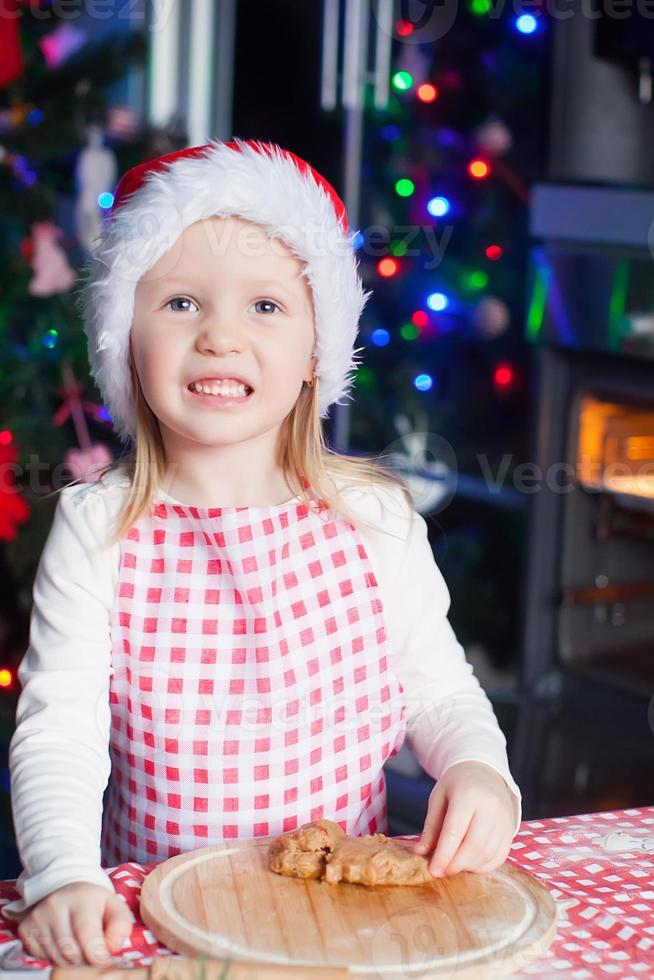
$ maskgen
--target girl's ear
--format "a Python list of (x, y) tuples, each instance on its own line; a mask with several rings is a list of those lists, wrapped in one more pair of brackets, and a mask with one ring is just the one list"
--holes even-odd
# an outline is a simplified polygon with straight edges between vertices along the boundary
[[(315, 376), (314, 369), (314, 365), (311, 365), (310, 369), (310, 373), (309, 377), (304, 378), (305, 383), (312, 388)], [(310, 360), (314, 360), (317, 356), (316, 351), (310, 355)]]

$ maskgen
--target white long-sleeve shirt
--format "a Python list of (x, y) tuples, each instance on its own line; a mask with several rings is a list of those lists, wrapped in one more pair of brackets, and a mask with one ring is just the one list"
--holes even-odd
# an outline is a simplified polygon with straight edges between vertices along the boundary
[[(112, 472), (100, 482), (66, 487), (61, 491), (34, 581), (29, 646), (17, 672), (22, 688), (17, 705), (16, 726), (9, 748), (12, 811), (22, 870), (15, 884), (21, 898), (3, 907), (9, 918), (21, 919), (32, 906), (58, 888), (75, 881), (92, 882), (113, 891), (111, 880), (101, 865), (102, 800), (111, 773), (110, 739), (111, 614), (119, 572), (120, 544), (103, 547), (128, 491), (125, 475)], [(347, 488), (341, 490), (354, 515), (379, 585), (395, 669), (404, 687), (406, 742), (425, 771), (437, 781), (454, 763), (471, 760), (487, 764), (503, 777), (514, 798), (514, 833), (521, 823), (521, 794), (509, 770), (505, 739), (492, 708), (448, 620), (450, 594), (428, 541), (426, 521), (407, 504), (399, 489)], [(177, 502), (162, 491), (159, 499)]]

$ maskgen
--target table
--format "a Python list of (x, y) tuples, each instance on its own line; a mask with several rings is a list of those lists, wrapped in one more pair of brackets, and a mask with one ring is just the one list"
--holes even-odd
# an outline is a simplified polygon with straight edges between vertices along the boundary
[[(515, 973), (515, 977), (536, 977), (540, 980), (563, 977), (578, 980), (601, 977), (640, 980), (654, 977), (654, 806), (522, 822), (507, 859), (542, 880), (557, 902), (558, 912), (557, 934), (546, 955)], [(154, 956), (170, 954), (139, 921), (138, 902), (142, 881), (155, 865), (130, 862), (108, 870), (116, 892), (127, 902), (137, 921), (132, 934), (113, 961), (121, 966), (148, 966)], [(0, 881), (0, 953), (5, 969), (40, 968), (50, 964), (25, 954), (17, 944), (16, 923), (3, 917), (1, 907), (17, 897), (14, 880)]]

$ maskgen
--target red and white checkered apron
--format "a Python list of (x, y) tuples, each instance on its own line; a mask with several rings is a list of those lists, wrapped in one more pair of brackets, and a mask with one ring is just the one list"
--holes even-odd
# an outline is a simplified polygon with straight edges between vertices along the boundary
[(393, 668), (377, 580), (358, 531), (320, 502), (318, 512), (297, 500), (267, 507), (200, 508), (169, 502), (156, 502), (152, 515), (141, 518), (121, 541), (119, 579), (112, 615), (113, 674), (110, 683), (112, 773), (102, 828), (102, 864), (107, 868), (126, 861), (151, 862), (224, 841), (279, 834), (325, 816), (352, 834), (386, 832), (386, 783), (382, 765), (401, 748), (405, 733), (403, 687)]

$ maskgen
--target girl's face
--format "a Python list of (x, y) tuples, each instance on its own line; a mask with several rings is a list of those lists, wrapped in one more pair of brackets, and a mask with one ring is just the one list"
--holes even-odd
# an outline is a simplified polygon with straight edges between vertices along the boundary
[[(272, 437), (297, 401), (304, 380), (310, 380), (315, 366), (313, 309), (310, 286), (301, 274), (303, 264), (281, 240), (268, 238), (264, 229), (244, 219), (214, 217), (191, 224), (174, 244), (137, 283), (130, 345), (144, 396), (159, 422), (165, 446), (196, 443), (205, 447), (237, 443), (269, 433)], [(246, 401), (222, 409), (214, 400), (191, 393), (188, 384), (199, 379), (211, 379), (219, 375), (243, 379), (253, 390)]]

